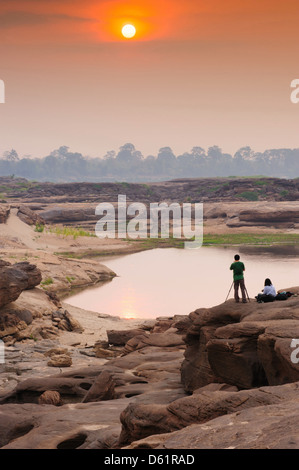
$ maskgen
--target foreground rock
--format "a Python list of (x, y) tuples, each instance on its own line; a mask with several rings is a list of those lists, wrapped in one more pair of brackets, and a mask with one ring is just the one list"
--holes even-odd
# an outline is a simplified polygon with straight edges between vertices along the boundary
[[(245, 389), (267, 385), (278, 385), (299, 380), (299, 366), (291, 361), (292, 350), (291, 343), (293, 338), (299, 338), (299, 297), (292, 296), (287, 301), (259, 304), (253, 300), (246, 304), (235, 304), (232, 300), (210, 309), (199, 309), (189, 315), (191, 324), (185, 339), (187, 347), (184, 361), (182, 365), (182, 380), (187, 392), (191, 392), (198, 388), (213, 382), (223, 382), (235, 385), (241, 389)], [(299, 289), (295, 287), (288, 290), (297, 294)]]
[(140, 441), (134, 442), (127, 449), (161, 449), (298, 449), (299, 445), (299, 432), (298, 428), (299, 412), (299, 408), (298, 399), (296, 399), (279, 404), (255, 407), (249, 409), (219, 417), (203, 424), (194, 424), (176, 432), (151, 436)]
[[(11, 302), (0, 309), (0, 338), (7, 346), (12, 345), (16, 342), (29, 341), (37, 341), (45, 339), (56, 339), (63, 332), (75, 332), (82, 335), (83, 328), (77, 320), (64, 308), (53, 294), (47, 292), (42, 289), (36, 287), (25, 290), (20, 294), (16, 301)], [(29, 285), (25, 274), (23, 280), (23, 286)]]
[[(121, 448), (138, 449), (149, 448), (180, 449), (211, 448), (297, 448), (299, 441), (297, 422), (299, 415), (299, 366), (291, 361), (289, 340), (298, 333), (299, 298), (294, 296), (287, 301), (270, 304), (258, 304), (252, 301), (246, 305), (237, 305), (231, 301), (210, 309), (199, 309), (187, 316), (160, 318), (154, 322), (146, 322), (133, 330), (108, 329), (106, 342), (95, 342), (94, 352), (100, 343), (100, 349), (115, 353), (117, 357), (107, 360), (83, 354), (86, 366), (77, 367), (80, 353), (76, 348), (49, 347), (43, 354), (46, 374), (29, 376), (0, 397), (1, 422), (0, 427), (0, 445), (4, 448), (50, 448), (110, 449)], [(56, 362), (56, 366), (49, 365), (49, 360)], [(64, 307), (55, 305), (62, 312)], [(287, 289), (296, 292), (298, 288)]]
[(40, 284), (42, 277), (41, 271), (31, 264), (27, 262), (23, 262), (12, 265), (8, 262), (1, 261), (0, 270), (0, 308), (16, 300), (24, 290), (31, 289)]
[(220, 416), (238, 412), (240, 414), (241, 410), (269, 405), (278, 404), (285, 401), (297, 400), (299, 385), (299, 381), (298, 383), (275, 387), (267, 387), (241, 391), (233, 390), (233, 387), (218, 385), (219, 389), (213, 390), (212, 384), (208, 386), (198, 389), (193, 395), (179, 399), (167, 405), (158, 405), (130, 404), (122, 413), (120, 418), (122, 423), (122, 432), (120, 438), (120, 445), (125, 445), (139, 439), (155, 434), (161, 434), (178, 430), (196, 423), (206, 423)]
[[(119, 417), (122, 411), (132, 402), (154, 406), (154, 404), (168, 404), (186, 395), (180, 382), (180, 365), (183, 358), (184, 346), (182, 340), (175, 342), (171, 336), (167, 343), (167, 333), (154, 333), (151, 341), (149, 330), (138, 338), (146, 338), (146, 342), (137, 341), (138, 349), (134, 349), (131, 343), (131, 352), (127, 354), (124, 348), (122, 355), (99, 366), (71, 370), (46, 377), (31, 378), (19, 383), (13, 391), (1, 397), (1, 444), (3, 448), (111, 448), (117, 446), (121, 429)], [(53, 401), (53, 405), (42, 405), (46, 400)], [(49, 436), (49, 428), (53, 429)]]

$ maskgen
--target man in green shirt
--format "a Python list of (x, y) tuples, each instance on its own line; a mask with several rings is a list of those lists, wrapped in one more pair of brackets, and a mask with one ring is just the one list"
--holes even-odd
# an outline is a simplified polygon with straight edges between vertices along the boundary
[(243, 262), (240, 261), (240, 257), (238, 254), (234, 256), (235, 262), (231, 264), (230, 269), (231, 270), (233, 270), (234, 290), (234, 297), (236, 302), (239, 302), (239, 295), (238, 291), (240, 286), (242, 297), (242, 302), (245, 303), (247, 302), (246, 298), (246, 294), (244, 278), (243, 272), (245, 271), (245, 267), (243, 263)]

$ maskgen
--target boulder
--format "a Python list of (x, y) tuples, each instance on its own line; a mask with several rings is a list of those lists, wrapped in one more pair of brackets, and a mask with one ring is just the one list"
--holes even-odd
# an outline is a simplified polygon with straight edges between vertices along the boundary
[(84, 403), (91, 402), (106, 400), (111, 400), (115, 398), (115, 387), (116, 383), (113, 379), (112, 375), (108, 370), (104, 370), (95, 381), (94, 383), (87, 393), (82, 402)]
[(133, 337), (144, 333), (144, 330), (140, 328), (136, 329), (126, 330), (107, 330), (107, 333), (108, 343), (114, 345), (119, 346), (123, 346)]
[(67, 354), (56, 354), (52, 355), (50, 360), (48, 361), (47, 365), (51, 367), (70, 367), (72, 364), (72, 358)]
[[(294, 296), (285, 301), (262, 304), (252, 301), (246, 304), (235, 304), (232, 300), (210, 309), (199, 309), (189, 315), (191, 323), (185, 338), (186, 345), (185, 358), (181, 368), (182, 376), (182, 382), (186, 391), (191, 392), (198, 388), (213, 382), (219, 383), (224, 382), (236, 386), (240, 389), (246, 389), (268, 385), (278, 385), (299, 380), (299, 366), (291, 361), (291, 338), (299, 338), (299, 298)], [(284, 290), (297, 292), (298, 287)]]
[(36, 286), (40, 284), (42, 277), (41, 272), (36, 266), (31, 264), (27, 262), (24, 262), (13, 265), (0, 266), (0, 308), (16, 300), (24, 290), (31, 289)]
[(83, 333), (84, 329), (81, 325), (67, 310), (63, 308), (60, 308), (56, 311), (52, 312), (51, 318), (54, 325), (59, 329), (65, 331), (71, 331), (79, 333)]
[(30, 262), (24, 261), (26, 262), (20, 262), (14, 265), (14, 269), (18, 269), (27, 274), (28, 278), (28, 283), (26, 289), (32, 289), (40, 284), (40, 283), (42, 279), (42, 274), (40, 270), (35, 265), (28, 263)]
[(49, 405), (58, 406), (62, 405), (62, 402), (61, 397), (59, 393), (55, 391), (49, 390), (50, 391), (45, 391), (38, 399), (38, 403), (41, 404), (45, 404)]
[(45, 223), (44, 219), (33, 211), (31, 208), (27, 206), (22, 204), (19, 208), (17, 214), (17, 215), (22, 221), (28, 225), (35, 225), (37, 224), (44, 225)]

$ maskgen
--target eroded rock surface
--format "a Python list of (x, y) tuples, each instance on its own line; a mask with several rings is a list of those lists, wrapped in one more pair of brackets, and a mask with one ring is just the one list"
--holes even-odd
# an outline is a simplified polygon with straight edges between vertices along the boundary
[[(44, 372), (28, 374), (0, 397), (0, 409), (3, 419), (0, 424), (0, 445), (4, 448), (59, 448), (102, 449), (127, 448), (131, 449), (280, 448), (299, 448), (298, 416), (299, 366), (290, 360), (290, 341), (294, 336), (299, 338), (299, 298), (294, 296), (286, 301), (260, 305), (253, 300), (244, 306), (230, 301), (210, 309), (199, 309), (187, 316), (162, 318), (133, 330), (108, 330), (107, 340), (95, 344), (94, 352), (74, 347), (62, 348), (59, 343), (47, 340), (37, 359), (43, 364)], [(49, 367), (48, 360), (72, 358), (72, 365), (66, 368)], [(98, 359), (95, 354), (98, 344), (103, 351), (113, 352), (117, 357)], [(290, 291), (298, 292), (299, 288), (291, 288)], [(56, 305), (56, 311), (64, 311)]]
[(36, 266), (26, 262), (17, 263), (11, 266), (8, 262), (2, 262), (0, 268), (0, 308), (16, 300), (24, 290), (32, 288), (40, 284), (42, 277), (40, 270)]
[[(246, 304), (235, 304), (232, 300), (210, 309), (199, 309), (189, 315), (191, 324), (185, 339), (187, 347), (184, 361), (182, 365), (182, 380), (186, 390), (190, 392), (211, 382), (225, 382), (244, 389), (266, 385), (278, 385), (299, 380), (299, 367), (291, 361), (291, 343), (293, 338), (299, 338), (299, 298), (294, 296), (283, 302), (278, 301), (266, 304), (259, 304), (254, 300)], [(297, 294), (299, 288), (291, 288), (286, 289)]]

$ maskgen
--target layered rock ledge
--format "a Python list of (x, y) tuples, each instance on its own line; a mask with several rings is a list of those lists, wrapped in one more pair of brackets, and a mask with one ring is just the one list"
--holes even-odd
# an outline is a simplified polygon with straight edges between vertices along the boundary
[(278, 385), (299, 380), (299, 369), (298, 364), (294, 364), (291, 359), (291, 343), (293, 338), (299, 338), (299, 308), (298, 287), (287, 289), (295, 294), (286, 301), (277, 301), (265, 304), (259, 304), (254, 300), (246, 304), (235, 304), (233, 300), (209, 309), (199, 309), (189, 314), (190, 324), (185, 340), (187, 345), (184, 361), (182, 365), (182, 381), (186, 391), (191, 392), (198, 388), (213, 382), (225, 382), (236, 386), (240, 389), (247, 389), (267, 385)]

